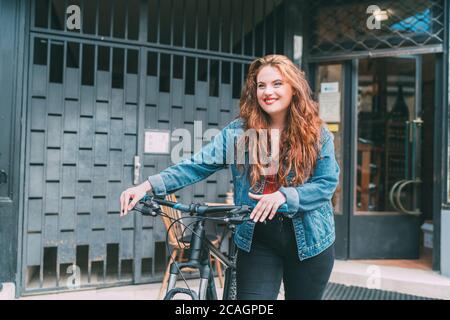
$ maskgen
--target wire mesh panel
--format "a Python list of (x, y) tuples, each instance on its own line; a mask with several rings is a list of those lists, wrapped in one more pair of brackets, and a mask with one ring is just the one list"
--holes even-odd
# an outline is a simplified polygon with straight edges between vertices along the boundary
[[(31, 3), (31, 29), (26, 167), (26, 186), (24, 218), (23, 287), (25, 293), (73, 288), (154, 281), (161, 280), (167, 261), (164, 227), (160, 219), (131, 214), (123, 218), (119, 217), (119, 196), (122, 191), (133, 184), (133, 157), (144, 152), (137, 147), (145, 129), (168, 130), (187, 128), (193, 143), (203, 145), (203, 134), (209, 129), (221, 129), (238, 114), (237, 106), (248, 65), (254, 57), (283, 51), (283, 9), (281, 0), (248, 1), (208, 0), (147, 1), (101, 0), (36, 0)], [(223, 202), (230, 187), (230, 172), (223, 170), (204, 181), (178, 192), (180, 202), (199, 201)], [(141, 180), (173, 164), (169, 155), (143, 154)], [(81, 29), (67, 30), (66, 9), (71, 4), (81, 8)], [(193, 130), (197, 121), (201, 121), (200, 130)], [(185, 156), (194, 153), (194, 149), (185, 151)]]
[(343, 55), (358, 52), (373, 52), (390, 49), (422, 47), (442, 44), (444, 36), (444, 3), (440, 0), (377, 1), (376, 5), (370, 1), (323, 0), (310, 3), (311, 20), (310, 27), (311, 34), (309, 54), (313, 57), (321, 57), (339, 54)]

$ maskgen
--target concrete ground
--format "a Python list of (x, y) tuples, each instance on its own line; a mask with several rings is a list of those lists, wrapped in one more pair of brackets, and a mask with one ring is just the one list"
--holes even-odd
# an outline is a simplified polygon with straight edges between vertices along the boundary
[[(336, 260), (330, 280), (331, 282), (374, 289), (399, 292), (401, 293), (426, 297), (450, 300), (450, 278), (442, 276), (436, 272), (429, 270), (411, 269), (396, 267), (363, 263), (355, 261), (346, 261)], [(80, 299), (87, 300), (156, 300), (159, 292), (160, 283), (152, 283), (154, 284), (136, 285), (102, 289), (94, 289), (82, 291), (76, 291), (20, 297), (19, 300), (76, 300)], [(0, 293), (0, 299), (14, 299), (14, 284), (4, 284), (3, 289)], [(187, 280), (190, 287), (197, 289), (199, 280)], [(216, 278), (216, 286), (218, 290), (219, 299), (222, 295), (222, 290), (219, 284), (218, 278)], [(278, 299), (283, 299), (284, 295), (282, 286)], [(184, 282), (179, 281), (177, 285), (184, 286)]]

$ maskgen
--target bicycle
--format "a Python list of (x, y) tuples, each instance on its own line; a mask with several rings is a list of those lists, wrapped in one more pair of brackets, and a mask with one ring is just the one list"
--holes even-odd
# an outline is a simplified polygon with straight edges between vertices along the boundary
[[(146, 195), (132, 208), (144, 215), (155, 217), (159, 215), (169, 217), (161, 211), (161, 206), (166, 206), (190, 214), (188, 216), (173, 220), (171, 227), (176, 223), (182, 223), (181, 220), (185, 218), (194, 218), (194, 229), (187, 225), (184, 226), (193, 233), (190, 240), (190, 252), (189, 261), (180, 263), (175, 261), (171, 262), (169, 279), (167, 289), (164, 300), (172, 300), (176, 294), (185, 294), (191, 297), (192, 300), (218, 300), (214, 277), (210, 262), (209, 255), (211, 254), (221, 262), (226, 267), (222, 300), (236, 300), (236, 262), (237, 252), (235, 244), (231, 241), (228, 254), (224, 254), (217, 248), (206, 238), (205, 225), (205, 220), (210, 220), (222, 222), (226, 224), (227, 229), (231, 231), (233, 237), (237, 225), (249, 220), (249, 215), (254, 207), (246, 205), (226, 205), (210, 206), (198, 203), (184, 204)], [(181, 271), (185, 268), (198, 269), (200, 273), (200, 284), (197, 292), (189, 288), (188, 284)], [(179, 273), (182, 276), (187, 288), (175, 287)], [(276, 212), (281, 213), (288, 211), (285, 203)], [(214, 216), (206, 216), (209, 214), (225, 214), (220, 217)]]

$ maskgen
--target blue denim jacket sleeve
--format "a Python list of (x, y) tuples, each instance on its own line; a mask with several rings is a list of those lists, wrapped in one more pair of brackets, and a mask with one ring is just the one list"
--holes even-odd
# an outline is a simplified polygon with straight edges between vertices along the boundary
[(327, 202), (330, 201), (339, 182), (339, 174), (340, 170), (337, 162), (335, 158), (334, 143), (334, 137), (328, 129), (323, 129), (324, 136), (320, 153), (320, 156), (317, 160), (316, 166), (312, 177), (304, 184), (294, 187), (282, 187), (278, 190), (285, 195), (288, 211), (285, 216), (292, 218), (301, 212), (306, 212), (315, 210), (322, 206)]
[(153, 193), (158, 196), (163, 196), (172, 193), (189, 185), (193, 184), (206, 178), (212, 174), (226, 167), (227, 134), (230, 124), (223, 129), (206, 145), (198, 152), (190, 158), (183, 160), (177, 164), (171, 166), (157, 174), (147, 177), (151, 185)]

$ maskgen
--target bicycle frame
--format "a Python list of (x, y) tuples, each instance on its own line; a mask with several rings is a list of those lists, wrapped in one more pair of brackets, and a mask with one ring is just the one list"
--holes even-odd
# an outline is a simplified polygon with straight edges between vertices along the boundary
[[(217, 293), (212, 270), (210, 265), (209, 254), (213, 255), (221, 261), (226, 266), (223, 300), (227, 300), (233, 298), (229, 291), (232, 284), (232, 276), (236, 269), (235, 260), (235, 255), (236, 251), (234, 243), (230, 244), (228, 257), (225, 255), (207, 239), (204, 226), (205, 220), (196, 221), (190, 244), (191, 251), (189, 261), (182, 263), (172, 262), (170, 268), (170, 274), (165, 299), (172, 296), (177, 293), (189, 293), (184, 290), (179, 290), (175, 287), (178, 275), (183, 269), (188, 268), (198, 269), (200, 273), (200, 283), (198, 291), (198, 299), (203, 300), (208, 299), (213, 300), (217, 300)], [(234, 235), (235, 225), (227, 225)], [(193, 298), (195, 297), (190, 293)]]

